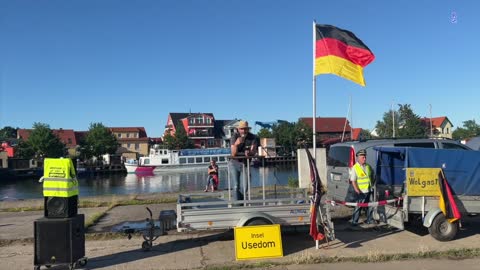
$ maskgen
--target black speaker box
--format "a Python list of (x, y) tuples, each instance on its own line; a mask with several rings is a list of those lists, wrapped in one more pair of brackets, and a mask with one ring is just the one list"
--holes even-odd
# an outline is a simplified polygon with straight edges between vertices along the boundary
[(35, 240), (34, 251), (34, 265), (70, 264), (76, 262), (80, 259), (85, 256), (85, 240), (84, 219), (84, 215), (82, 214), (71, 218), (59, 218), (55, 219), (43, 218), (37, 219), (34, 223), (34, 236)]
[(44, 216), (50, 218), (66, 218), (75, 216), (78, 212), (78, 195), (70, 197), (44, 197)]

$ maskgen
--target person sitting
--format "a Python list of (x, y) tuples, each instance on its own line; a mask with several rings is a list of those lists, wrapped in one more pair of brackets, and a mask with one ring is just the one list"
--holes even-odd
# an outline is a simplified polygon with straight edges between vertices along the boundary
[(211, 160), (210, 164), (208, 168), (208, 175), (207, 184), (205, 189), (204, 192), (208, 192), (209, 187), (211, 186), (211, 191), (213, 192), (218, 189), (218, 167), (215, 160)]

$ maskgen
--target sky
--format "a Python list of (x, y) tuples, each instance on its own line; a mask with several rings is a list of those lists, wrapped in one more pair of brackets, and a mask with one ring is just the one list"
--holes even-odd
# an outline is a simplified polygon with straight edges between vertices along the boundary
[(414, 112), (422, 117), (447, 116), (455, 127), (461, 127), (464, 121), (479, 118), (480, 36), (480, 2), (472, 0), (377, 1), (261, 0), (70, 0), (0, 0), (0, 128), (6, 126), (29, 128), (36, 122), (45, 123), (54, 129), (88, 130), (90, 124), (100, 122), (109, 127), (145, 127), (148, 137), (162, 136), (169, 112), (212, 112), (216, 119), (246, 119), (258, 131), (261, 127), (253, 125), (255, 121), (268, 122), (278, 120), (296, 121), (301, 117), (312, 117), (313, 48), (312, 25), (314, 20), (320, 24), (330, 24), (351, 31), (366, 44), (375, 55), (375, 60), (364, 69), (366, 88), (334, 75), (320, 75), (316, 77), (316, 116), (321, 117), (349, 117), (353, 126), (371, 130), (391, 107), (398, 109), (398, 104), (410, 104)]

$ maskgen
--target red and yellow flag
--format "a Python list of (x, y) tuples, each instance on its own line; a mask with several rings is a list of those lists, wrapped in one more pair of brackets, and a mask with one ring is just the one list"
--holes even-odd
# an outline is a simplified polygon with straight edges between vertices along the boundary
[(363, 68), (372, 62), (375, 57), (368, 47), (350, 31), (345, 30), (329, 25), (316, 24), (315, 67), (315, 75), (324, 74), (334, 74), (359, 84), (365, 87), (365, 81), (363, 75)]

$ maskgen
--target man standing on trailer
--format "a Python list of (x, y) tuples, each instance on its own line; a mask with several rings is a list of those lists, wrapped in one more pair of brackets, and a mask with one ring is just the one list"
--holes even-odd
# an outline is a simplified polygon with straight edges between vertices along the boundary
[[(238, 131), (232, 135), (231, 142), (231, 157), (228, 163), (228, 167), (230, 175), (234, 185), (234, 196), (233, 194), (235, 200), (244, 200), (244, 195), (241, 191), (240, 186), (240, 179), (243, 169), (243, 167), (246, 163), (248, 157), (252, 157), (256, 155), (258, 146), (258, 140), (256, 136), (250, 132), (250, 128), (247, 121), (239, 121)], [(245, 187), (246, 190), (249, 187)]]
[[(356, 203), (367, 203), (370, 201), (370, 197), (372, 193), (372, 187), (373, 171), (370, 165), (366, 163), (366, 150), (361, 148), (356, 154), (356, 159), (357, 161), (350, 171), (350, 180), (356, 194)], [(356, 206), (352, 216), (352, 225), (357, 227), (359, 220), (360, 214), (362, 207)], [(367, 218), (365, 223), (369, 224), (373, 224), (372, 216), (373, 208), (368, 206), (367, 211)]]

